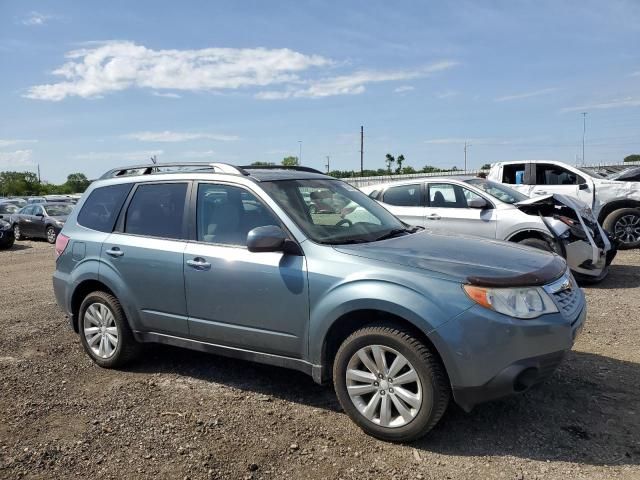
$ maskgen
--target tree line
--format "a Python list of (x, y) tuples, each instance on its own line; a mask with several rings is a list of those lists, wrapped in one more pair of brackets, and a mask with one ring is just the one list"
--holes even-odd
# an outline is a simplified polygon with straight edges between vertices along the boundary
[(66, 194), (83, 193), (91, 183), (83, 173), (73, 173), (67, 176), (67, 181), (59, 185), (39, 181), (38, 177), (35, 173), (29, 172), (4, 171), (0, 173), (0, 196), (10, 197), (11, 196), (35, 196), (55, 194)]

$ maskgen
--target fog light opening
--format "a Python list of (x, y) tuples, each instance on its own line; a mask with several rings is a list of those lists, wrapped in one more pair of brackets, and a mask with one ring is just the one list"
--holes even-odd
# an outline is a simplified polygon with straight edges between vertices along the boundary
[(531, 367), (522, 371), (514, 380), (513, 387), (514, 391), (519, 393), (528, 390), (535, 382), (538, 376), (538, 369)]

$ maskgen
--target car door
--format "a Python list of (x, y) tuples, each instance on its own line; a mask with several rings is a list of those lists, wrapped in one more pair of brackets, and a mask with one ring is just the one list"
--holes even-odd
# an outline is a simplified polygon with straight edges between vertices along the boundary
[(380, 200), (385, 206), (390, 211), (406, 223), (410, 225), (425, 226), (425, 213), (424, 188), (422, 183), (416, 183), (412, 184), (391, 186), (384, 190)]
[(118, 277), (129, 299), (128, 306), (136, 308), (140, 323), (139, 327), (145, 331), (183, 336), (188, 336), (188, 325), (184, 286), (184, 251), (187, 244), (186, 208), (190, 182), (154, 182), (138, 184), (134, 187), (113, 232), (106, 239), (102, 245), (101, 258), (105, 268), (110, 268)]
[(532, 162), (523, 162), (521, 163), (511, 163), (503, 164), (499, 173), (499, 182), (506, 184), (510, 187), (528, 196), (531, 194), (532, 186), (531, 178), (534, 177), (532, 173)]
[(539, 196), (557, 193), (577, 198), (590, 205), (592, 204), (592, 186), (587, 181), (585, 176), (559, 165), (550, 163), (534, 163), (535, 173), (535, 183), (531, 191), (531, 196)]
[(279, 252), (250, 252), (246, 247), (247, 232), (258, 226), (281, 225), (274, 213), (255, 195), (244, 187), (220, 183), (199, 183), (192, 193), (193, 239), (185, 249), (185, 282), (190, 334), (193, 338), (215, 344), (299, 358), (306, 354), (309, 310), (306, 260), (304, 256), (290, 255)]
[(33, 205), (25, 208), (21, 210), (17, 216), (17, 221), (13, 223), (15, 223), (19, 226), (23, 236), (28, 236), (33, 235), (34, 229), (33, 224), (34, 218), (34, 211), (37, 206)]
[[(427, 182), (427, 197), (428, 205), (426, 209), (427, 228), (431, 231), (439, 233), (474, 235), (489, 238), (495, 238), (497, 223), (497, 212), (490, 201), (486, 198), (467, 188), (453, 183), (438, 181), (440, 182)], [(469, 207), (467, 201), (478, 198), (486, 201), (488, 206), (482, 209)]]
[(45, 221), (46, 214), (45, 210), (42, 205), (35, 205), (33, 208), (33, 214), (31, 217), (30, 227), (30, 231), (29, 235), (40, 238), (46, 238), (46, 232), (45, 234), (46, 224), (46, 219)]

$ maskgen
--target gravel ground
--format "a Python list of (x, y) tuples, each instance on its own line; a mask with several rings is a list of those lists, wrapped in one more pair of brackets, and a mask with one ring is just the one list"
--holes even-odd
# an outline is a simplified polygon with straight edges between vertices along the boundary
[(318, 386), (301, 373), (165, 347), (152, 346), (136, 364), (121, 371), (103, 370), (93, 364), (83, 352), (78, 339), (55, 304), (50, 278), (54, 268), (53, 247), (43, 242), (22, 241), (0, 255), (0, 478), (226, 478), (255, 479), (265, 478), (529, 479), (602, 478), (640, 479), (640, 309), (640, 250), (619, 253), (607, 281), (586, 290), (590, 309), (587, 323), (571, 354), (549, 381), (524, 395), (479, 406), (470, 415), (451, 407), (439, 426), (425, 439), (410, 445), (387, 444), (365, 436), (342, 412), (331, 388)]

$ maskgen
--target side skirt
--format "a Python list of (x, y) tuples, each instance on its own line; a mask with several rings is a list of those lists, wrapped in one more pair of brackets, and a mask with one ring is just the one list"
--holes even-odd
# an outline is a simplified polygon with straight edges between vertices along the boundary
[(168, 345), (239, 359), (296, 370), (312, 376), (313, 380), (317, 383), (322, 383), (323, 372), (322, 366), (312, 364), (304, 360), (277, 355), (259, 352), (196, 340), (173, 336), (165, 334), (153, 332), (145, 332), (133, 331), (136, 341), (143, 343), (156, 343)]

